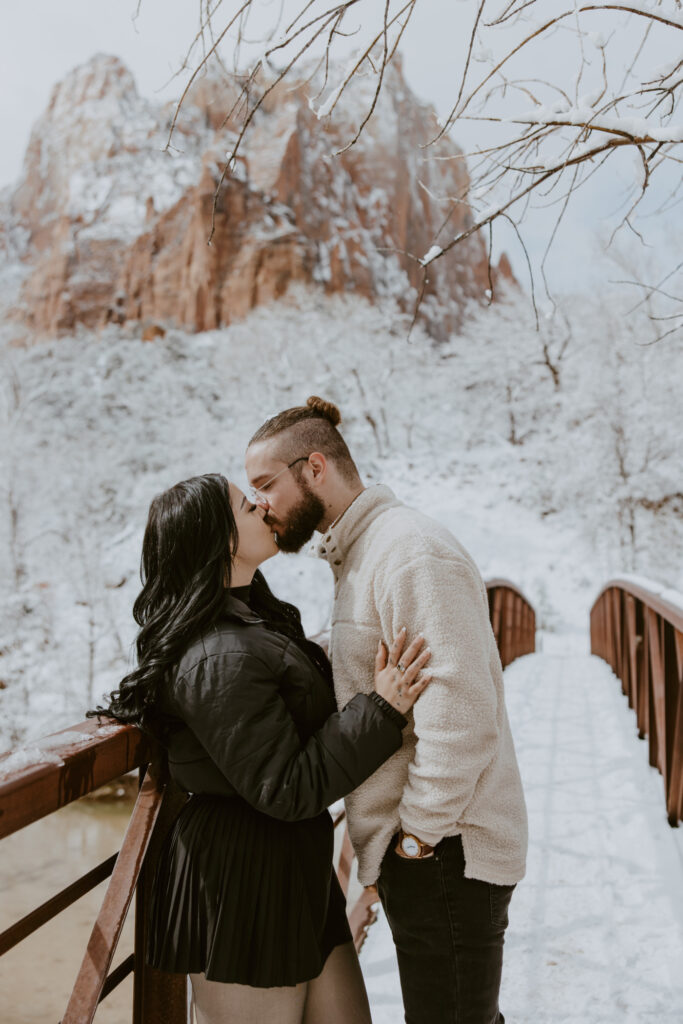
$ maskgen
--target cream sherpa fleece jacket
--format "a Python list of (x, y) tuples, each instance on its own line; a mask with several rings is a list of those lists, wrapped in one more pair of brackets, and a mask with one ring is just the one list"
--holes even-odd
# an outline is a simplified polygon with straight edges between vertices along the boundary
[(381, 485), (366, 488), (323, 536), (317, 553), (328, 561), (336, 578), (330, 649), (338, 704), (341, 709), (356, 692), (372, 692), (375, 654), (381, 636), (389, 645), (404, 624), (410, 639), (422, 631), (432, 652), (429, 669), (435, 677), (415, 705), (404, 733), (404, 745), (346, 800), (349, 833), (358, 858), (361, 884), (374, 884), (390, 839), (400, 826), (433, 845), (445, 836), (462, 835), (466, 876), (501, 885), (514, 884), (524, 876), (527, 841), (527, 816), (518, 767), (504, 701), (502, 668), (490, 623), (485, 585), (471, 557), (445, 527), (398, 501), (390, 489)]

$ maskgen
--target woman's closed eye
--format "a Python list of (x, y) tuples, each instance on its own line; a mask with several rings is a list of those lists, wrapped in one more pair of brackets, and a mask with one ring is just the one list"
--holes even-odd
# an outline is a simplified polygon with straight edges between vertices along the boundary
[(249, 514), (250, 513), (254, 511), (259, 507), (255, 504), (250, 504), (247, 510)]

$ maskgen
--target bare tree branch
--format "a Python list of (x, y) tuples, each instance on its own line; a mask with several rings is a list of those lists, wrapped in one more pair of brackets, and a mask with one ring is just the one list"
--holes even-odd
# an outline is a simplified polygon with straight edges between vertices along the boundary
[[(613, 235), (625, 228), (646, 242), (639, 210), (654, 181), (674, 179), (667, 198), (651, 216), (660, 216), (679, 202), (681, 179), (665, 171), (682, 162), (683, 126), (672, 122), (683, 97), (683, 58), (670, 52), (674, 34), (683, 31), (683, 10), (678, 0), (671, 5), (620, 0), (567, 3), (554, 12), (539, 0), (505, 0), (495, 14), (489, 0), (472, 0), (472, 28), (462, 42), (461, 64), (449, 114), (422, 148), (433, 146), (463, 120), (489, 126), (485, 143), (470, 153), (443, 156), (437, 149), (432, 159), (459, 159), (469, 163), (469, 191), (443, 199), (449, 204), (434, 238), (441, 241), (456, 210), (467, 204), (473, 211), (468, 227), (418, 259), (423, 269), (480, 230), (490, 231), (499, 217), (515, 230), (531, 273), (531, 264), (518, 229), (530, 207), (559, 207), (549, 226), (540, 269), (548, 297), (547, 261), (574, 198), (614, 155), (630, 150), (635, 156), (633, 182), (624, 186), (624, 199), (612, 216)], [(367, 72), (375, 79), (338, 155), (356, 144), (378, 110), (388, 71), (420, 0), (292, 0), (271, 5), (258, 0), (199, 0), (199, 28), (182, 65), (190, 73), (168, 134), (170, 145), (180, 107), (203, 69), (216, 61), (226, 75), (223, 53), (230, 32), (237, 33), (231, 77), (237, 88), (225, 120), (235, 127), (235, 136), (215, 191), (211, 235), (212, 240), (220, 194), (256, 114), (273, 90), (287, 80), (311, 89), (310, 105), (320, 119), (332, 116), (353, 80)], [(558, 32), (571, 41), (574, 59), (540, 76), (535, 57)], [(358, 37), (358, 51), (333, 86), (339, 48), (350, 32)], [(614, 39), (620, 31), (634, 32), (627, 58), (614, 49)], [(268, 15), (259, 40), (248, 38), (256, 8)], [(647, 54), (659, 53), (664, 40), (669, 64), (653, 69), (645, 66)], [(240, 68), (244, 47), (258, 44), (261, 50), (248, 66)], [(426, 276), (423, 272), (416, 309), (425, 294)], [(520, 98), (531, 106), (530, 111), (513, 108)], [(598, 33), (592, 31), (596, 16), (601, 16)]]

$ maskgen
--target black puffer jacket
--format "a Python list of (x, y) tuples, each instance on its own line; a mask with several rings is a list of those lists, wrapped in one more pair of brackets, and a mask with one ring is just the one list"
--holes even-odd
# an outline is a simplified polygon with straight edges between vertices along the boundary
[(338, 713), (331, 688), (298, 642), (270, 629), (246, 604), (232, 597), (227, 600), (225, 615), (214, 629), (193, 643), (183, 656), (162, 708), (169, 727), (167, 742), (170, 775), (188, 792), (239, 796), (259, 810), (275, 818), (292, 821), (313, 817), (368, 778), (402, 743), (401, 729), (407, 720), (387, 704), (359, 693)]

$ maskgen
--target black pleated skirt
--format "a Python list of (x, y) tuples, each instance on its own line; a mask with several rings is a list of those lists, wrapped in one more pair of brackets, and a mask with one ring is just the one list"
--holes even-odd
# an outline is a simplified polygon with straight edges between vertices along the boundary
[(333, 826), (328, 812), (301, 822), (282, 822), (259, 812), (240, 799), (195, 794), (184, 807), (166, 839), (154, 880), (147, 957), (149, 965), (175, 973), (204, 973), (209, 980), (266, 987), (294, 985), (318, 976), (332, 948), (352, 939), (346, 916), (345, 900), (332, 866)]

